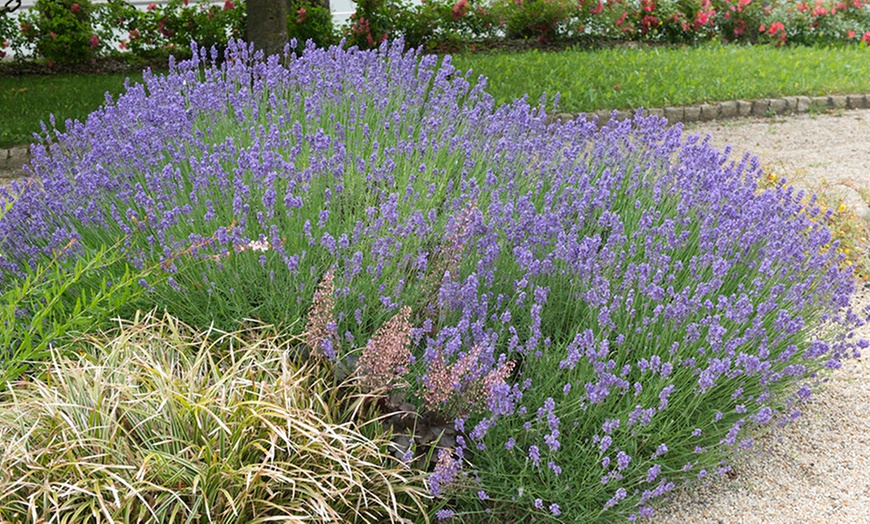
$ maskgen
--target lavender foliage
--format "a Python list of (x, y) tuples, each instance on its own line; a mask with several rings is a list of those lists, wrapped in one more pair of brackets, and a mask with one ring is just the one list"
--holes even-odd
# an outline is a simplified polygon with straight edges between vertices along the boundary
[(707, 143), (653, 117), (610, 123), (599, 131), (593, 122), (553, 123), (524, 100), (496, 108), (481, 79), (474, 85), (446, 59), (404, 51), (401, 41), (371, 51), (312, 48), (263, 61), (242, 43), (232, 42), (223, 62), (203, 48), (164, 76), (152, 75), (94, 114), (34, 146), (30, 173), (43, 179), (41, 189), (28, 191), (0, 223), (8, 250), (0, 265), (7, 280), (76, 238), (77, 245), (102, 245), (124, 237), (126, 257), (138, 267), (157, 264), (171, 275), (167, 282), (142, 282), (150, 306), (164, 306), (191, 324), (229, 327), (250, 317), (301, 331), (321, 279), (330, 271), (335, 319), (328, 322), (330, 359), (364, 346), (389, 319), (410, 307), (412, 358), (402, 381), (421, 407), (425, 399), (462, 433), (453, 452), (443, 452), (431, 479), (434, 494), (447, 499), (437, 516), (458, 519), (486, 509), (494, 518), (530, 515), (569, 523), (649, 516), (655, 501), (681, 481), (724, 468), (720, 461), (750, 443), (748, 430), (790, 418), (824, 371), (865, 346), (848, 332), (863, 321), (848, 308), (853, 280), (837, 267), (836, 247), (814, 208), (793, 188), (758, 189), (759, 163), (748, 157), (734, 164)]

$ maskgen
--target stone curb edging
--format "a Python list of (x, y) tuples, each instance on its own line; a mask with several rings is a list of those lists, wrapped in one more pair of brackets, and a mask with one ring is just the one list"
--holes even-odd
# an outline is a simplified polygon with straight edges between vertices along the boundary
[(9, 148), (0, 149), (0, 179), (5, 178), (14, 178), (23, 176), (22, 167), (30, 158), (30, 145), (25, 146), (17, 146)]
[[(758, 117), (805, 113), (811, 111), (857, 109), (870, 109), (870, 94), (856, 94), (858, 95), (796, 96), (748, 101), (740, 100), (685, 106), (670, 106), (661, 108), (643, 109), (643, 116), (653, 115), (665, 118), (670, 126), (679, 122), (685, 123), (700, 122), (746, 117)], [(23, 176), (22, 167), (30, 158), (30, 146), (18, 146), (0, 150), (0, 178), (14, 178)], [(574, 120), (583, 116), (589, 121), (597, 117), (599, 127), (604, 125), (613, 117), (620, 121), (633, 117), (636, 111), (624, 110), (599, 110), (587, 113), (558, 113), (551, 116), (553, 120), (564, 122)]]
[[(870, 109), (870, 94), (856, 94), (858, 95), (796, 96), (748, 101), (740, 100), (685, 106), (672, 106), (660, 108), (644, 109), (642, 113), (645, 116), (653, 115), (665, 118), (670, 126), (679, 122), (685, 123), (700, 122), (746, 117), (758, 117), (804, 113), (812, 111), (856, 109)], [(603, 126), (614, 116), (619, 121), (634, 117), (636, 110), (598, 110), (586, 113), (557, 113), (551, 117), (562, 122), (574, 120), (585, 115), (588, 121), (598, 117), (598, 126)]]

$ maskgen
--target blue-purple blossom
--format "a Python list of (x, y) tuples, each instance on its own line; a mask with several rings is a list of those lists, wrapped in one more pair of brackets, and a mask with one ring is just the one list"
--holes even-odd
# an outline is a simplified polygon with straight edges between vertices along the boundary
[(440, 521), (448, 520), (454, 517), (455, 513), (454, 511), (448, 508), (444, 508), (446, 509), (441, 509), (436, 512), (436, 519)]
[(605, 509), (612, 507), (616, 505), (623, 499), (627, 496), (627, 492), (626, 492), (625, 488), (618, 488), (615, 492), (613, 496), (605, 504)]
[(539, 467), (541, 458), (539, 448), (534, 445), (529, 446), (529, 451), (528, 455), (534, 466)]
[(628, 467), (629, 463), (631, 462), (631, 458), (628, 454), (623, 451), (619, 451), (617, 455), (617, 471), (621, 471)]
[(646, 477), (646, 481), (650, 483), (657, 479), (661, 471), (661, 464), (656, 464), (648, 469)]

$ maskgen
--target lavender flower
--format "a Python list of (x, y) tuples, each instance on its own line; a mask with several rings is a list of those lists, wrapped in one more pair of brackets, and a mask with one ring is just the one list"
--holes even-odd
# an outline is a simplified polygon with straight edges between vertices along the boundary
[(529, 448), (528, 458), (532, 461), (533, 466), (538, 467), (540, 464), (541, 459), (539, 447), (532, 445)]

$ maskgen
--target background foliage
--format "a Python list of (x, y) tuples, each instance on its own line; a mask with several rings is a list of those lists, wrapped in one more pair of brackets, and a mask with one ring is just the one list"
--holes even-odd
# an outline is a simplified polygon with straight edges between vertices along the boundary
[[(347, 23), (335, 28), (329, 11), (313, 0), (290, 0), (287, 24), (289, 35), (303, 44), (309, 39), (322, 46), (344, 40), (346, 44), (371, 49), (387, 38), (403, 37), (407, 46), (435, 49), (453, 49), (483, 42), (524, 39), (546, 42), (569, 41), (591, 43), (628, 40), (675, 44), (711, 41), (762, 43), (778, 46), (785, 44), (857, 44), (870, 42), (870, 13), (863, 0), (799, 2), (792, 0), (642, 0), (638, 3), (596, 0), (433, 0), (418, 4), (405, 0), (361, 0)], [(245, 0), (227, 0), (220, 6), (205, 0), (174, 0), (139, 11), (125, 0), (110, 0), (105, 4), (91, 4), (90, 0), (63, 0), (59, 2), (40, 0), (35, 8), (16, 19), (9, 15), (0, 18), (0, 40), (5, 48), (36, 55), (52, 62), (85, 62), (93, 58), (129, 51), (143, 57), (188, 54), (192, 40), (204, 46), (224, 48), (228, 38), (244, 36)]]

